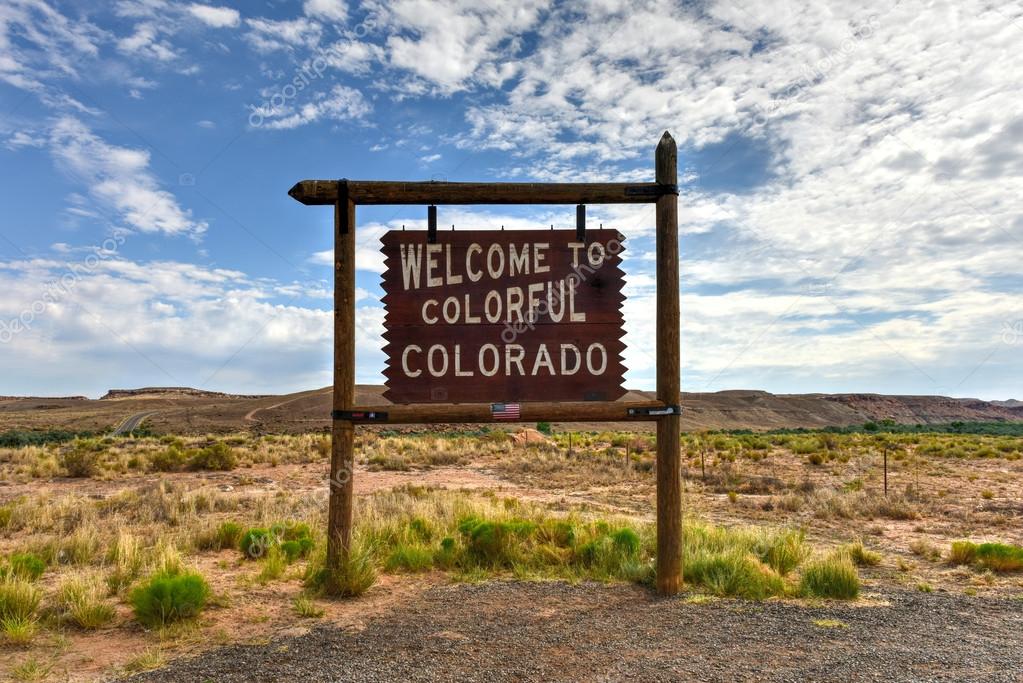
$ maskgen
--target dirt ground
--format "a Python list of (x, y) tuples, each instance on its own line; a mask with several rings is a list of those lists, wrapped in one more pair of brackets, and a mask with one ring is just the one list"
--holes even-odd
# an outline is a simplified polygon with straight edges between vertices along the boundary
[[(852, 605), (810, 605), (791, 600), (760, 603), (711, 600), (691, 592), (666, 602), (637, 587), (500, 582), (478, 586), (453, 583), (444, 574), (382, 575), (366, 595), (352, 601), (317, 600), (324, 613), (318, 620), (297, 616), (291, 603), (302, 591), (298, 568), (278, 582), (258, 583), (234, 550), (206, 551), (189, 557), (210, 580), (216, 601), (194, 624), (164, 633), (149, 632), (133, 621), (128, 607), (119, 602), (114, 624), (91, 632), (68, 628), (44, 633), (30, 646), (0, 645), (0, 672), (14, 672), (34, 659), (44, 672), (34, 680), (94, 680), (114, 678), (132, 669), (171, 665), (139, 680), (434, 680), (439, 677), (482, 680), (1023, 680), (1023, 577), (951, 566), (941, 558), (952, 539), (966, 538), (1023, 544), (1023, 460), (912, 458), (890, 462), (888, 489), (913, 511), (904, 518), (835, 514), (827, 495), (877, 499), (884, 481), (880, 460), (863, 456), (811, 467), (803, 457), (778, 452), (760, 462), (686, 459), (685, 513), (718, 523), (802, 527), (817, 546), (832, 547), (858, 538), (882, 556), (879, 565), (860, 568), (866, 596)], [(407, 485), (479, 491), (541, 503), (557, 510), (585, 510), (649, 521), (653, 518), (654, 472), (609, 455), (601, 458), (571, 456), (543, 443), (465, 459), (461, 464), (392, 471), (361, 460), (354, 479), (359, 496)], [(189, 493), (272, 501), (286, 496), (326, 501), (325, 461), (249, 466), (226, 472), (127, 473), (92, 479), (6, 477), (0, 484), (0, 503), (23, 497), (113, 499), (126, 490), (150, 491), (162, 482)], [(7, 553), (25, 538), (0, 538), (0, 553)], [(800, 506), (785, 503), (796, 490), (802, 491)], [(154, 656), (148, 664), (132, 663), (147, 652)], [(840, 624), (819, 626), (813, 621), (837, 620)]]
[(495, 582), (478, 585), (443, 585), (421, 592), (386, 613), (369, 617), (362, 626), (327, 624), (300, 635), (276, 637), (265, 645), (224, 647), (129, 680), (153, 682), (196, 680), (223, 681), (701, 681), (941, 681), (1014, 682), (1023, 680), (1023, 611), (1016, 602), (882, 589), (857, 605), (810, 605), (787, 602), (695, 601), (686, 597), (662, 600), (637, 587), (585, 584)]

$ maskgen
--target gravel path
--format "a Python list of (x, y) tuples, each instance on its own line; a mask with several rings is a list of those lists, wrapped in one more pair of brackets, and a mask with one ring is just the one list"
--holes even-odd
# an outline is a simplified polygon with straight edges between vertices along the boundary
[[(476, 585), (446, 585), (428, 590), (407, 604), (368, 622), (361, 631), (323, 625), (304, 635), (276, 640), (265, 646), (229, 646), (129, 679), (135, 681), (554, 681), (951, 681), (1023, 682), (1023, 601), (974, 598), (951, 594), (886, 591), (870, 596), (883, 604), (872, 606), (829, 605), (816, 608), (777, 602), (756, 603), (726, 600), (698, 604), (679, 599), (660, 600), (637, 587), (495, 582)], [(814, 620), (839, 620), (843, 625), (827, 627), (814, 624)]]

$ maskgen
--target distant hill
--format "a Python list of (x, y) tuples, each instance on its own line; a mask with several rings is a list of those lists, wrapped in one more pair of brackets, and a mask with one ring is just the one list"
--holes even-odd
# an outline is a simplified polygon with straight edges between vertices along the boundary
[(111, 389), (99, 400), (106, 400), (145, 397), (164, 397), (187, 396), (198, 397), (248, 399), (263, 398), (267, 395), (250, 395), (230, 394), (187, 387), (147, 387), (135, 389)]
[[(134, 413), (152, 413), (143, 424), (158, 433), (217, 433), (251, 430), (263, 433), (321, 431), (330, 427), (331, 391), (330, 387), (285, 395), (243, 396), (179, 387), (111, 390), (99, 401), (80, 397), (52, 398), (11, 398), (0, 402), (0, 431), (14, 428), (107, 431)], [(1023, 422), (1023, 401), (987, 401), (937, 396), (898, 396), (875, 394), (777, 394), (756, 390), (732, 390), (710, 393), (683, 393), (680, 400), (683, 410), (682, 425), (685, 430), (809, 428), (855, 425), (888, 419), (904, 424), (946, 424), (952, 422)], [(360, 385), (356, 387), (356, 402), (360, 405), (387, 405), (382, 386)], [(616, 423), (612, 424), (577, 424), (577, 429), (653, 429), (653, 423)], [(654, 392), (630, 391), (620, 400), (624, 402), (654, 399)]]

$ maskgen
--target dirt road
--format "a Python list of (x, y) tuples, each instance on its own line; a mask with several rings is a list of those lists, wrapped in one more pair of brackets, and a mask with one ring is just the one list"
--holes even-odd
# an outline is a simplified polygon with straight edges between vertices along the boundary
[(129, 680), (142, 682), (198, 680), (233, 681), (728, 681), (956, 681), (1023, 682), (1023, 602), (947, 594), (885, 590), (853, 605), (806, 606), (788, 602), (659, 600), (638, 587), (498, 582), (478, 585), (445, 585), (432, 588), (392, 611), (367, 620), (363, 629), (320, 626), (303, 635), (278, 639), (264, 646), (229, 646)]

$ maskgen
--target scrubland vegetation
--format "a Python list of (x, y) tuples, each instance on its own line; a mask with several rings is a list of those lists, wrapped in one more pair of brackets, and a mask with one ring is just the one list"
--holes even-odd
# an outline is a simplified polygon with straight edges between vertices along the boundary
[[(358, 528), (351, 553), (335, 576), (324, 567), (325, 473), (331, 444), (327, 436), (125, 437), (69, 436), (0, 450), (0, 666), (44, 678), (70, 656), (67, 644), (91, 632), (129, 641), (143, 655), (106, 664), (124, 671), (159, 665), (169, 654), (205, 643), (260, 637), (276, 625), (329, 617), (339, 605), (324, 589), (329, 583), (347, 597), (362, 595), (380, 583), (513, 579), (650, 583), (653, 571), (654, 535), (652, 516), (655, 443), (651, 435), (613, 432), (568, 434), (545, 426), (529, 435), (490, 431), (437, 434), (359, 432), (356, 464), (379, 479), (357, 501)], [(853, 432), (768, 434), (716, 433), (683, 435), (686, 510), (683, 570), (689, 595), (754, 599), (856, 599), (873, 586), (903, 586), (908, 589), (1023, 594), (1021, 479), (1023, 439), (1005, 434)], [(433, 471), (442, 488), (417, 483)], [(882, 488), (885, 452), (889, 466), (887, 496)]]

